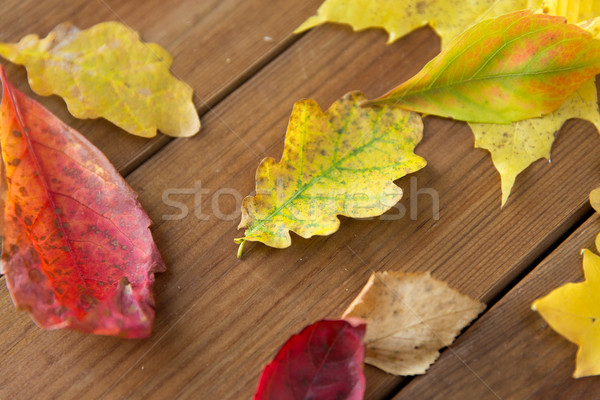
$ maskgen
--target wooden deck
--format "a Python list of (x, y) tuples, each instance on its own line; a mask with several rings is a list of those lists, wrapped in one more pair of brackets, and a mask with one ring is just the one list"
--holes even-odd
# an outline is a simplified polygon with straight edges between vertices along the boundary
[[(0, 284), (0, 399), (249, 399), (263, 367), (290, 335), (318, 319), (339, 317), (366, 282), (372, 270), (428, 271), (461, 291), (488, 304), (488, 310), (447, 350), (426, 375), (411, 379), (394, 377), (367, 365), (367, 399), (600, 399), (600, 377), (572, 380), (576, 347), (554, 333), (530, 307), (531, 301), (565, 282), (582, 280), (580, 248), (591, 247), (600, 223), (586, 200), (590, 191), (600, 185), (600, 137), (591, 124), (579, 120), (567, 122), (556, 141), (551, 165), (540, 161), (520, 176), (506, 207), (500, 210), (500, 180), (486, 151), (473, 149), (473, 136), (465, 123), (426, 117), (424, 139), (416, 152), (428, 160), (428, 167), (397, 182), (406, 192), (400, 204), (408, 211), (398, 219), (399, 208), (372, 220), (343, 219), (341, 229), (335, 235), (304, 240), (294, 235), (292, 247), (281, 251), (247, 242), (243, 260), (236, 259), (239, 216), (235, 193), (246, 195), (253, 191), (255, 170), (263, 156), (281, 156), (286, 125), (295, 100), (313, 97), (324, 109), (348, 91), (361, 90), (373, 98), (410, 77), (439, 52), (439, 40), (430, 28), (421, 29), (389, 46), (385, 32), (376, 29), (354, 34), (349, 27), (325, 25), (298, 37), (290, 33), (317, 9), (322, 0), (153, 0), (124, 2), (113, 0), (5, 0), (0, 15), (0, 41), (16, 41), (29, 32), (44, 35), (57, 24), (68, 20), (83, 28), (105, 20), (120, 20), (140, 32), (144, 40), (158, 42), (174, 56), (173, 72), (192, 86), (204, 127), (194, 138), (171, 140), (161, 135), (151, 140), (132, 137), (105, 121), (79, 121), (69, 115), (61, 98), (41, 98), (30, 91), (23, 67), (8, 66), (7, 76), (22, 90), (38, 100), (96, 144), (127, 178), (154, 222), (152, 231), (169, 270), (156, 277), (157, 320), (150, 340), (126, 340), (85, 335), (69, 331), (42, 331), (23, 313), (15, 312), (2, 277)], [(196, 209), (208, 218), (194, 216), (194, 196), (174, 193), (180, 189), (193, 189), (198, 182), (207, 190)], [(179, 211), (162, 200), (167, 190), (170, 198), (184, 203), (191, 211), (183, 220), (168, 219)], [(434, 219), (433, 198), (414, 189), (433, 188), (439, 195), (440, 219)]]

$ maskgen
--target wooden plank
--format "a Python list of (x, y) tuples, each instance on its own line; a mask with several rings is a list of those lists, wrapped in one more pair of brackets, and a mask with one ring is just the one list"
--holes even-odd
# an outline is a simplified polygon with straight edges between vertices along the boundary
[[(419, 188), (435, 188), (439, 196), (440, 220), (433, 220), (432, 197), (422, 193), (411, 207), (416, 191), (409, 177), (398, 182), (407, 192), (399, 206), (417, 213), (413, 220), (410, 211), (398, 221), (396, 208), (381, 218), (363, 221), (343, 219), (340, 231), (331, 236), (303, 240), (294, 235), (292, 248), (277, 250), (258, 244), (247, 244), (244, 260), (237, 260), (233, 237), (239, 237), (236, 196), (230, 193), (251, 194), (255, 170), (262, 156), (280, 157), (287, 120), (295, 99), (313, 97), (325, 108), (347, 91), (361, 88), (372, 98), (414, 74), (439, 51), (439, 41), (430, 30), (421, 30), (387, 47), (385, 33), (373, 30), (354, 35), (347, 27), (325, 26), (309, 33), (215, 108), (215, 112), (207, 116), (203, 133), (191, 139), (174, 141), (127, 177), (155, 222), (155, 237), (169, 269), (157, 278), (156, 292), (158, 313), (153, 337), (140, 342), (85, 336), (70, 332), (42, 332), (34, 327), (23, 333), (24, 322), (14, 323), (14, 313), (2, 314), (0, 325), (7, 326), (0, 342), (0, 389), (8, 397), (17, 393), (26, 397), (44, 391), (48, 397), (161, 398), (196, 398), (200, 392), (203, 399), (249, 399), (263, 365), (270, 360), (284, 340), (307, 324), (318, 319), (338, 317), (365, 284), (372, 270), (430, 271), (464, 293), (489, 302), (587, 211), (587, 193), (599, 184), (600, 140), (591, 125), (581, 121), (568, 123), (556, 143), (552, 167), (540, 162), (521, 176), (507, 207), (500, 211), (500, 184), (487, 152), (473, 149), (472, 135), (465, 124), (434, 118), (426, 119), (425, 139), (416, 152), (429, 160), (428, 167), (413, 175)], [(198, 197), (198, 214), (204, 213), (206, 221), (190, 212), (180, 220), (163, 220), (180, 212), (162, 200), (165, 195), (194, 210), (194, 196), (172, 192), (193, 188), (198, 180), (208, 192)], [(368, 367), (368, 399), (379, 399), (400, 380)]]
[[(202, 114), (287, 47), (296, 39), (290, 34), (319, 4), (320, 0), (309, 0), (296, 3), (283, 0), (181, 0), (176, 2), (159, 0), (136, 1), (98, 0), (41, 1), (29, 0), (6, 0), (3, 4), (0, 20), (0, 41), (19, 41), (25, 34), (34, 33), (44, 37), (56, 24), (69, 21), (84, 29), (105, 20), (119, 20), (137, 30), (145, 41), (157, 42), (171, 53), (174, 59), (173, 70), (176, 75), (192, 86), (195, 92), (195, 104)], [(161, 134), (152, 140), (129, 135), (105, 120), (85, 121), (77, 120), (69, 114), (62, 100), (56, 96), (42, 97), (35, 95), (28, 87), (24, 68), (10, 65), (7, 70), (8, 77), (22, 90), (39, 101), (67, 123), (84, 134), (107, 155), (121, 173), (127, 174), (170, 140)], [(264, 40), (268, 36), (273, 40)]]
[(577, 347), (553, 332), (539, 315), (530, 309), (532, 302), (565, 283), (583, 281), (582, 264), (580, 250), (585, 247), (595, 251), (594, 238), (600, 230), (600, 219), (596, 214), (574, 233), (479, 320), (462, 335), (429, 371), (427, 375), (415, 379), (393, 399), (496, 399), (596, 399), (600, 390), (600, 377), (577, 379), (571, 378), (574, 368)]

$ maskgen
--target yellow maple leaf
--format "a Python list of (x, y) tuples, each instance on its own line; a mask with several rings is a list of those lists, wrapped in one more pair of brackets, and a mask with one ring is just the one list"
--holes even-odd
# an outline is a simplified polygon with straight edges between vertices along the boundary
[(532, 309), (539, 312), (552, 328), (567, 339), (579, 346), (576, 359), (576, 368), (572, 377), (578, 378), (595, 375), (600, 375), (600, 257), (588, 250), (583, 251), (583, 266), (585, 277), (585, 281), (581, 283), (569, 283), (553, 291), (549, 294), (533, 303)]
[(343, 318), (354, 317), (367, 321), (367, 329), (365, 338), (366, 352), (365, 362), (396, 375), (412, 375), (425, 373), (428, 368), (439, 356), (439, 349), (450, 345), (458, 333), (485, 309), (485, 305), (462, 294), (451, 288), (445, 283), (431, 277), (429, 273), (423, 274), (415, 274), (399, 272), (373, 273), (361, 292), (344, 313)]
[(388, 0), (326, 0), (319, 8), (316, 15), (311, 17), (294, 32), (299, 33), (326, 22), (330, 22), (350, 24), (354, 30), (360, 30), (379, 27), (385, 29), (389, 35), (388, 44), (406, 35), (415, 29), (428, 24), (438, 33), (442, 40), (443, 49), (451, 40), (473, 24), (484, 19), (527, 8), (536, 9), (542, 4), (542, 0)]
[(0, 55), (12, 62), (23, 65), (27, 68), (30, 85), (35, 92), (42, 95), (56, 94), (64, 98), (70, 112), (77, 118), (104, 118), (132, 134), (147, 137), (155, 136), (157, 129), (170, 136), (191, 136), (200, 130), (200, 121), (192, 100), (192, 88), (173, 77), (168, 70), (173, 61), (168, 52), (157, 44), (141, 42), (137, 33), (117, 22), (104, 22), (82, 31), (69, 24), (60, 24), (42, 40), (36, 35), (27, 35), (18, 43), (0, 43)]
[(595, 79), (586, 82), (555, 111), (543, 117), (519, 121), (512, 124), (485, 124), (469, 123), (475, 137), (475, 147), (488, 150), (491, 154), (493, 163), (501, 176), (502, 198), (502, 207), (506, 203), (515, 181), (517, 175), (538, 159), (545, 158), (550, 160), (551, 148), (557, 134), (566, 120), (573, 118), (585, 119), (591, 122), (600, 130), (600, 115), (597, 103), (597, 95)]
[(245, 241), (259, 241), (276, 248), (285, 248), (291, 244), (290, 230), (305, 238), (315, 235), (328, 235), (338, 230), (340, 222), (337, 215), (359, 218), (378, 216), (391, 208), (401, 198), (402, 190), (392, 182), (425, 166), (425, 160), (412, 152), (422, 137), (422, 120), (418, 114), (395, 108), (385, 107), (377, 108), (361, 107), (360, 103), (366, 100), (362, 93), (354, 92), (337, 101), (324, 113), (313, 100), (302, 100), (295, 103), (286, 135), (284, 152), (280, 163), (269, 157), (262, 161), (256, 173), (256, 196), (245, 198), (242, 205), (242, 216), (239, 228), (246, 228), (244, 237), (236, 240), (240, 245), (239, 256)]

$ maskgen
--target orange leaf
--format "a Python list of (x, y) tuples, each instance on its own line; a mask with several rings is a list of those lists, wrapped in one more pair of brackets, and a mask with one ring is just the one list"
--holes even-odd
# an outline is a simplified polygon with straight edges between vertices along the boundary
[(409, 110), (472, 122), (507, 124), (521, 120), (539, 117), (555, 110), (585, 82), (600, 72), (600, 41), (594, 40), (591, 34), (577, 26), (568, 24), (563, 17), (535, 14), (526, 10), (504, 15), (478, 23), (456, 38), (450, 45), (413, 77), (382, 97), (365, 104), (396, 105)]
[(136, 338), (149, 336), (154, 318), (154, 301), (152, 295), (154, 272), (164, 271), (164, 266), (148, 228), (151, 222), (137, 200), (137, 196), (102, 153), (76, 131), (65, 124), (38, 103), (27, 97), (8, 82), (0, 65), (0, 79), (4, 88), (0, 108), (0, 140), (6, 186), (1, 267), (14, 303), (18, 308), (27, 309), (36, 323), (46, 329), (67, 328), (98, 334)]

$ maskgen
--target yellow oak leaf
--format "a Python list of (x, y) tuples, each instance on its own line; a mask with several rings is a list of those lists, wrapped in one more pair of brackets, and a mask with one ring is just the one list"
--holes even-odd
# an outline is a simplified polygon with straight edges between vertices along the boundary
[(311, 17), (294, 32), (299, 33), (326, 22), (331, 22), (349, 24), (356, 30), (381, 27), (389, 33), (389, 44), (418, 28), (428, 24), (438, 33), (442, 40), (442, 48), (445, 48), (452, 39), (476, 22), (492, 17), (527, 8), (536, 9), (541, 6), (543, 0), (390, 0), (326, 0), (319, 8), (316, 15)]
[(155, 137), (157, 129), (170, 136), (191, 136), (200, 130), (200, 121), (192, 100), (192, 88), (172, 76), (169, 71), (172, 59), (168, 52), (157, 44), (141, 42), (137, 33), (117, 22), (104, 22), (85, 30), (80, 30), (70, 24), (60, 24), (42, 40), (36, 35), (27, 35), (18, 43), (0, 43), (0, 55), (12, 62), (23, 65), (27, 68), (30, 85), (35, 92), (42, 95), (56, 94), (64, 98), (70, 112), (77, 118), (104, 118), (132, 134), (147, 137)]
[(598, 109), (595, 79), (586, 82), (555, 111), (543, 117), (524, 120), (511, 124), (485, 124), (469, 123), (475, 137), (475, 147), (488, 150), (491, 154), (493, 163), (501, 176), (502, 198), (502, 207), (506, 203), (515, 181), (517, 175), (538, 159), (545, 158), (550, 160), (551, 148), (557, 134), (566, 120), (573, 118), (585, 119), (593, 123), (600, 132), (600, 114)]
[(583, 250), (583, 267), (586, 281), (579, 283), (569, 283), (553, 291), (549, 294), (533, 303), (532, 309), (539, 312), (542, 317), (558, 333), (579, 346), (576, 359), (576, 368), (572, 377), (577, 378), (595, 375), (600, 375), (600, 257), (588, 250)]
[(360, 103), (366, 100), (363, 94), (353, 91), (337, 101), (324, 113), (317, 103), (309, 99), (298, 101), (295, 105), (289, 122), (282, 159), (278, 163), (272, 158), (263, 159), (256, 173), (256, 196), (245, 197), (242, 206), (242, 217), (238, 228), (246, 228), (244, 237), (236, 240), (240, 245), (239, 256), (245, 241), (260, 241), (271, 247), (284, 248), (291, 245), (290, 230), (305, 238), (315, 235), (329, 235), (338, 230), (340, 222), (337, 215), (359, 218), (378, 216), (391, 208), (401, 198), (402, 190), (392, 182), (407, 174), (417, 171), (425, 166), (425, 160), (412, 152), (421, 139), (423, 126), (421, 118), (418, 114), (395, 108), (385, 107), (379, 108), (361, 107)]
[(365, 338), (366, 352), (365, 362), (395, 375), (408, 375), (423, 374), (439, 356), (439, 349), (450, 345), (458, 333), (485, 309), (485, 305), (462, 294), (451, 288), (445, 283), (431, 277), (429, 273), (414, 274), (399, 272), (373, 273), (361, 292), (344, 313), (343, 318), (356, 317), (367, 322), (367, 329)]
[[(590, 203), (596, 212), (600, 213), (600, 188), (597, 188), (592, 191), (589, 196)], [(598, 251), (600, 252), (600, 232), (595, 239), (595, 244)]]

